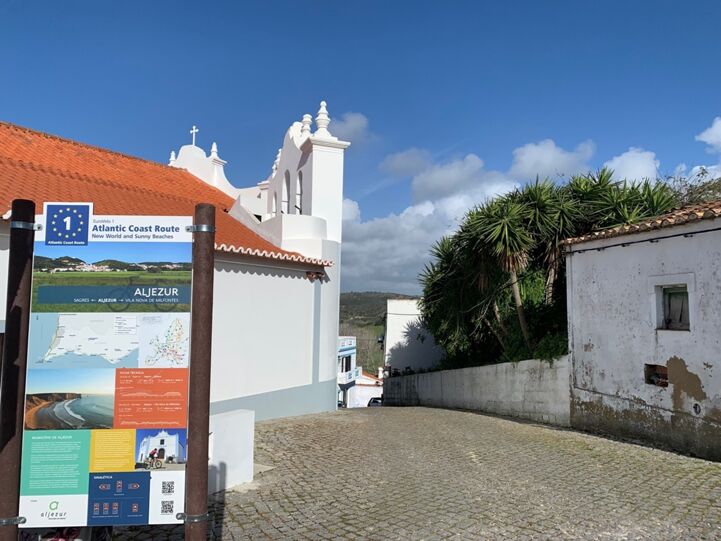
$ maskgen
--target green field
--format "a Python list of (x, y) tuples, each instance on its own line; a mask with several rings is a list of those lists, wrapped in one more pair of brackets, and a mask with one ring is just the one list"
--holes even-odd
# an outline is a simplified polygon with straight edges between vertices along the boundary
[[(160, 286), (189, 285), (191, 281), (192, 271), (186, 270), (174, 270), (157, 272), (139, 271), (111, 271), (89, 272), (72, 271), (51, 273), (47, 272), (33, 272), (33, 299), (37, 299), (37, 294), (39, 286), (115, 286), (119, 287), (132, 286)], [(159, 307), (155, 304), (137, 305), (125, 309), (124, 305), (113, 307), (117, 310), (111, 310), (107, 304), (38, 304), (33, 302), (32, 311), (37, 312), (93, 312), (126, 311), (130, 312), (189, 311), (189, 304), (181, 304), (169, 305)]]
[(74, 271), (50, 273), (46, 272), (33, 272), (33, 286), (42, 285), (124, 285), (148, 285), (160, 283), (187, 284), (191, 283), (191, 271), (176, 270), (172, 271), (151, 272), (143, 271), (116, 271), (86, 272)]

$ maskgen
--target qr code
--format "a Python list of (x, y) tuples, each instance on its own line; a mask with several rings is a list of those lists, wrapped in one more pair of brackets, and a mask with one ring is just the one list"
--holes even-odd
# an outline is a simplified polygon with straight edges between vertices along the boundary
[(171, 495), (175, 493), (175, 481), (162, 481), (162, 494), (165, 495)]
[(171, 501), (161, 501), (161, 514), (171, 514), (171, 516), (174, 512), (174, 501), (170, 500)]

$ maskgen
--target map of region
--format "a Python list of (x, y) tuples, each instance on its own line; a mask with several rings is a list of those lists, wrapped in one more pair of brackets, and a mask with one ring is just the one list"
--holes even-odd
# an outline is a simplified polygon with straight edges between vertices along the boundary
[(179, 368), (188, 366), (189, 352), (189, 313), (166, 313), (140, 316), (140, 346), (139, 367), (168, 368)]
[(139, 348), (137, 315), (122, 315), (102, 313), (59, 313), (57, 317), (53, 334), (49, 346), (40, 359), (34, 360), (38, 364), (50, 364), (61, 358), (89, 357), (99, 360), (112, 366), (117, 365), (129, 356)]

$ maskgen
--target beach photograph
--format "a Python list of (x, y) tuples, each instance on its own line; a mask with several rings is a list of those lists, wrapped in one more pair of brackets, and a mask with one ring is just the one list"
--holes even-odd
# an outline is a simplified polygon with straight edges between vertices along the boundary
[(33, 285), (32, 312), (151, 312), (188, 311), (192, 268), (192, 243), (175, 243), (92, 242), (85, 246), (55, 246), (37, 242), (35, 248), (33, 267)]
[(25, 430), (92, 429), (110, 429), (113, 425), (114, 392), (115, 386), (115, 369), (93, 369), (89, 370), (28, 370), (26, 389), (25, 414)]

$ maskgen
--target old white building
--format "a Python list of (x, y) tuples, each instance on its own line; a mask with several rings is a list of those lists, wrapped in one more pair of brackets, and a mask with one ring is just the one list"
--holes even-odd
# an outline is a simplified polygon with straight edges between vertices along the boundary
[(420, 321), (421, 314), (417, 299), (388, 299), (385, 326), (384, 346), (385, 362), (386, 367), (401, 372), (407, 368), (412, 370), (427, 369), (434, 367), (440, 362), (443, 354), (442, 350), (435, 342), (432, 335), (422, 325)]
[[(197, 128), (193, 127), (191, 143), (172, 153), (167, 166), (6, 123), (0, 124), (0, 269), (6, 269), (11, 201), (19, 197), (34, 200), (40, 213), (46, 201), (93, 201), (95, 214), (192, 216), (196, 203), (214, 203), (217, 223), (213, 322), (211, 412), (213, 463), (224, 465), (228, 484), (252, 477), (252, 443), (253, 421), (336, 409), (337, 380), (336, 343), (338, 332), (344, 151), (350, 144), (333, 137), (326, 105), (323, 101), (314, 120), (308, 113), (286, 130), (280, 149), (268, 148), (270, 174), (252, 187), (238, 190), (226, 177), (217, 143), (212, 143), (209, 154), (196, 143)], [(5, 305), (7, 272), (0, 272), (0, 302)], [(4, 310), (0, 318), (0, 332), (4, 332)]]
[(567, 241), (567, 281), (570, 348), (572, 356), (571, 423), (573, 427), (658, 442), (682, 451), (717, 460), (721, 459), (721, 310), (721, 202), (712, 202), (680, 210), (644, 223), (602, 231), (588, 236)]
[(359, 367), (358, 376), (352, 389), (349, 395), (347, 406), (349, 408), (355, 408), (368, 407), (369, 403), (371, 399), (380, 399), (383, 395), (383, 379), (382, 368), (377, 376), (366, 371)]

